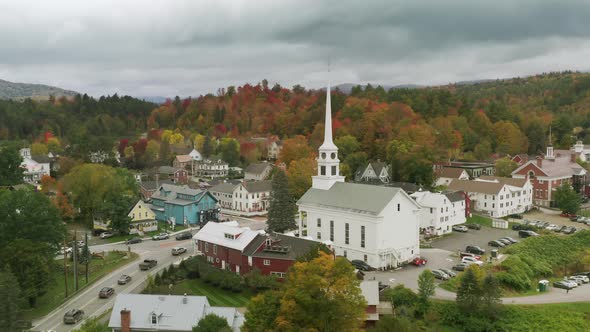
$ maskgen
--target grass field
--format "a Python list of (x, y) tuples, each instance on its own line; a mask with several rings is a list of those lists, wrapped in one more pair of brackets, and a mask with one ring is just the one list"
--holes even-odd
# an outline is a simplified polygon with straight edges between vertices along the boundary
[[(61, 304), (66, 300), (65, 295), (66, 294), (65, 287), (63, 267), (63, 260), (57, 260), (53, 273), (53, 278), (54, 282), (51, 283), (46, 294), (38, 298), (36, 308), (25, 310), (24, 315), (26, 319), (32, 319), (46, 315)], [(101, 278), (112, 271), (137, 259), (138, 255), (131, 252), (131, 259), (124, 259), (126, 253), (122, 252), (108, 252), (104, 260), (95, 258), (91, 262), (89, 266), (89, 272), (88, 285)], [(74, 296), (74, 275), (72, 266), (70, 264), (68, 274), (68, 297)], [(87, 286), (84, 271), (84, 266), (80, 264), (79, 271), (79, 292)]]
[(506, 306), (505, 311), (501, 316), (498, 325), (502, 330), (509, 331), (558, 331), (562, 332), (575, 331), (590, 331), (590, 301), (583, 303), (546, 304), (542, 305), (514, 306)]
[(487, 217), (476, 215), (471, 216), (473, 217), (468, 217), (466, 223), (471, 224), (479, 224), (483, 226), (490, 227), (492, 227), (492, 219), (491, 219)]
[(245, 307), (250, 300), (250, 298), (255, 295), (248, 290), (244, 290), (240, 293), (236, 293), (224, 290), (218, 287), (206, 283), (201, 279), (193, 279), (189, 280), (185, 280), (173, 286), (171, 290), (166, 285), (158, 286), (153, 294), (165, 294), (182, 295), (186, 293), (187, 295), (206, 296), (210, 304), (215, 306)]

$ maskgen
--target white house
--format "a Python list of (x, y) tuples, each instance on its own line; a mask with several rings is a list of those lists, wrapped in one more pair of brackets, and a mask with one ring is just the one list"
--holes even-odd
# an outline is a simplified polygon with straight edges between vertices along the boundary
[(265, 162), (260, 163), (254, 163), (247, 166), (244, 171), (244, 180), (248, 180), (261, 181), (266, 179), (270, 174), (272, 170), (272, 164)]
[(389, 183), (391, 179), (390, 178), (390, 170), (388, 164), (378, 161), (374, 162), (368, 163), (368, 165), (360, 169), (355, 176), (355, 181), (358, 182), (375, 181), (379, 181), (383, 183)]
[(213, 178), (226, 177), (229, 172), (229, 165), (221, 159), (216, 160), (206, 159), (205, 160), (199, 161), (194, 162), (194, 175), (201, 177)]
[(278, 140), (273, 140), (268, 146), (268, 154), (267, 158), (270, 160), (275, 160), (279, 158), (280, 153), (282, 149), (282, 141)]
[(51, 162), (50, 158), (44, 155), (40, 156), (32, 156), (31, 153), (30, 148), (24, 148), (20, 150), (20, 154), (23, 159), (20, 166), (24, 169), (23, 176), (24, 182), (32, 184), (39, 184), (43, 176), (50, 175), (51, 166)]
[(441, 235), (452, 232), (452, 227), (455, 225), (466, 223), (465, 204), (465, 198), (462, 192), (436, 193), (425, 191), (421, 192), (416, 192), (410, 195), (422, 206), (420, 217), (420, 227), (426, 234), (433, 235)]
[(193, 159), (191, 160), (197, 161), (201, 161), (203, 159), (202, 156), (200, 152), (193, 148), (193, 149), (188, 155)]
[(443, 167), (436, 170), (435, 171), (437, 178), (434, 186), (447, 186), (455, 179), (465, 180), (469, 180), (469, 175), (466, 170), (459, 168)]
[(208, 190), (218, 199), (218, 203), (223, 213), (235, 215), (249, 216), (266, 215), (268, 210), (271, 187), (271, 181), (246, 181), (237, 184), (227, 183), (221, 183)]
[(471, 202), (471, 206), (472, 210), (479, 211), (487, 214), (492, 217), (500, 218), (506, 216), (525, 212), (532, 208), (533, 202), (533, 188), (529, 179), (525, 178), (521, 179), (490, 176), (482, 176), (475, 181), (463, 180), (453, 180), (449, 186), (449, 190), (460, 190), (466, 192)]
[(299, 236), (307, 236), (316, 241), (330, 240), (336, 255), (344, 256), (351, 260), (362, 260), (376, 268), (396, 267), (419, 256), (419, 220), (420, 206), (409, 195), (399, 188), (350, 183), (345, 183), (343, 176), (339, 175), (338, 149), (332, 141), (332, 131), (330, 90), (328, 86), (326, 106), (324, 143), (319, 147), (318, 168), (318, 175), (312, 177), (312, 186), (297, 202), (299, 211), (298, 220)]

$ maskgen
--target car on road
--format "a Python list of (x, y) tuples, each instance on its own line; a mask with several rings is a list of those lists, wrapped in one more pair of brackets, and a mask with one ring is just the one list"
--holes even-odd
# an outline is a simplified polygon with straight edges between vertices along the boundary
[(456, 232), (468, 232), (468, 228), (466, 226), (462, 225), (456, 225), (452, 227), (452, 230)]
[(114, 288), (110, 287), (103, 287), (99, 292), (99, 298), (108, 298), (113, 295), (115, 291)]
[(142, 239), (138, 237), (133, 237), (135, 238), (128, 239), (126, 242), (127, 245), (139, 243), (143, 242), (142, 241)]
[(472, 223), (468, 223), (464, 225), (466, 226), (466, 227), (470, 229), (480, 230), (481, 229), (481, 225), (479, 224)]
[(118, 279), (117, 283), (120, 285), (124, 285), (132, 281), (132, 277), (128, 275), (123, 275)]
[(464, 263), (458, 263), (451, 268), (454, 270), (459, 271), (463, 271), (468, 268), (470, 264)]
[(84, 311), (79, 309), (72, 309), (65, 313), (63, 320), (65, 325), (66, 324), (75, 324), (82, 320), (84, 315)]
[(514, 239), (510, 237), (504, 237), (500, 239), (508, 240), (510, 242), (514, 244), (514, 243), (518, 243), (519, 241)]
[(104, 232), (100, 234), (100, 238), (102, 239), (106, 239), (114, 236), (114, 233), (110, 232)]
[(566, 290), (572, 289), (575, 287), (571, 285), (571, 283), (564, 281), (557, 281), (553, 283), (553, 287), (555, 288), (568, 289)]
[(375, 270), (375, 269), (365, 262), (361, 260), (352, 260), (351, 263), (353, 265), (359, 270), (364, 271), (370, 271)]
[(157, 264), (157, 260), (148, 258), (149, 259), (146, 259), (142, 262), (139, 265), (140, 270), (148, 270), (156, 266)]
[(465, 251), (469, 253), (480, 255), (484, 255), (485, 254), (485, 250), (478, 246), (472, 245), (468, 245), (470, 246), (467, 246)]
[(156, 241), (159, 240), (164, 240), (169, 238), (169, 234), (167, 233), (159, 233), (161, 234), (154, 235), (152, 238), (152, 240)]
[(192, 234), (191, 232), (184, 232), (179, 234), (174, 238), (177, 240), (184, 240), (191, 239), (193, 235)]
[(447, 280), (451, 278), (445, 273), (439, 270), (431, 270), (432, 273), (436, 279)]
[(450, 269), (446, 268), (439, 268), (439, 270), (443, 272), (449, 276), (451, 278), (458, 276), (456, 275), (458, 274)]
[(519, 232), (519, 236), (522, 238), (525, 238), (532, 237), (540, 235), (535, 232), (530, 230), (520, 230)]
[(479, 266), (482, 266), (483, 264), (483, 262), (474, 258), (470, 257), (463, 257), (461, 261), (463, 263), (471, 264), (475, 264)]
[(171, 252), (173, 256), (177, 256), (187, 252), (187, 249), (183, 247), (176, 247), (172, 248)]

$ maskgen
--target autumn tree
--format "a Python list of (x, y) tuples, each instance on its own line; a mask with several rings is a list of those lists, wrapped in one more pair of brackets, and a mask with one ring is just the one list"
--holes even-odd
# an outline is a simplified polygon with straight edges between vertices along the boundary
[(284, 171), (280, 170), (277, 170), (272, 179), (272, 186), (270, 194), (270, 201), (269, 205), (267, 227), (268, 231), (279, 232), (281, 233), (287, 230), (294, 229), (296, 225), (294, 219), (297, 212), (297, 208), (294, 199), (290, 192), (288, 179)]
[(293, 160), (289, 166), (287, 174), (288, 178), (289, 186), (292, 196), (296, 199), (300, 198), (312, 185), (312, 176), (317, 175), (317, 164), (314, 158), (304, 158), (297, 160)]
[(495, 165), (496, 175), (502, 177), (511, 177), (512, 172), (517, 168), (518, 168), (518, 164), (507, 157), (505, 157), (500, 159), (496, 160)]
[(272, 332), (276, 331), (276, 320), (279, 314), (281, 303), (282, 292), (273, 290), (269, 290), (259, 294), (251, 299), (247, 306), (247, 310), (245, 314), (246, 321), (242, 327), (242, 331), (247, 332)]
[(514, 155), (524, 151), (528, 151), (528, 140), (517, 125), (509, 121), (500, 121), (493, 124), (495, 146), (495, 150), (497, 153)]
[(44, 155), (46, 156), (48, 153), (48, 149), (46, 145), (42, 143), (33, 143), (31, 146), (31, 155), (35, 156)]
[(290, 165), (292, 161), (313, 156), (313, 152), (304, 136), (299, 135), (292, 138), (284, 140), (282, 149), (280, 153), (279, 160), (283, 162), (287, 165)]
[(15, 146), (5, 146), (0, 148), (0, 186), (8, 186), (23, 183), (23, 170), (20, 166), (22, 162), (22, 158), (18, 150)]

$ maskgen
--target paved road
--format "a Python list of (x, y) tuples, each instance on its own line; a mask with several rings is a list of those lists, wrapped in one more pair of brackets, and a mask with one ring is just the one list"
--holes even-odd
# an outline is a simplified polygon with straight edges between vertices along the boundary
[[(131, 245), (131, 250), (140, 255), (138, 260), (119, 269), (111, 273), (90, 286), (61, 306), (46, 316), (34, 322), (35, 330), (41, 331), (50, 330), (54, 330), (58, 332), (63, 332), (70, 331), (80, 326), (82, 322), (75, 325), (67, 325), (63, 324), (63, 317), (65, 313), (72, 308), (76, 308), (84, 310), (86, 318), (97, 316), (111, 308), (114, 302), (116, 296), (107, 299), (98, 299), (99, 290), (104, 287), (112, 287), (115, 289), (115, 296), (119, 293), (136, 293), (141, 291), (148, 274), (153, 274), (168, 266), (172, 263), (180, 258), (171, 255), (171, 248), (178, 245), (186, 247), (190, 253), (193, 249), (191, 240), (177, 241), (173, 239), (161, 241), (144, 240), (142, 243)], [(158, 261), (158, 265), (150, 271), (140, 271), (138, 267), (139, 262), (146, 258), (154, 258)], [(91, 251), (127, 250), (127, 245), (121, 244), (92, 246)], [(123, 273), (132, 276), (132, 282), (127, 285), (117, 285), (117, 280)]]

